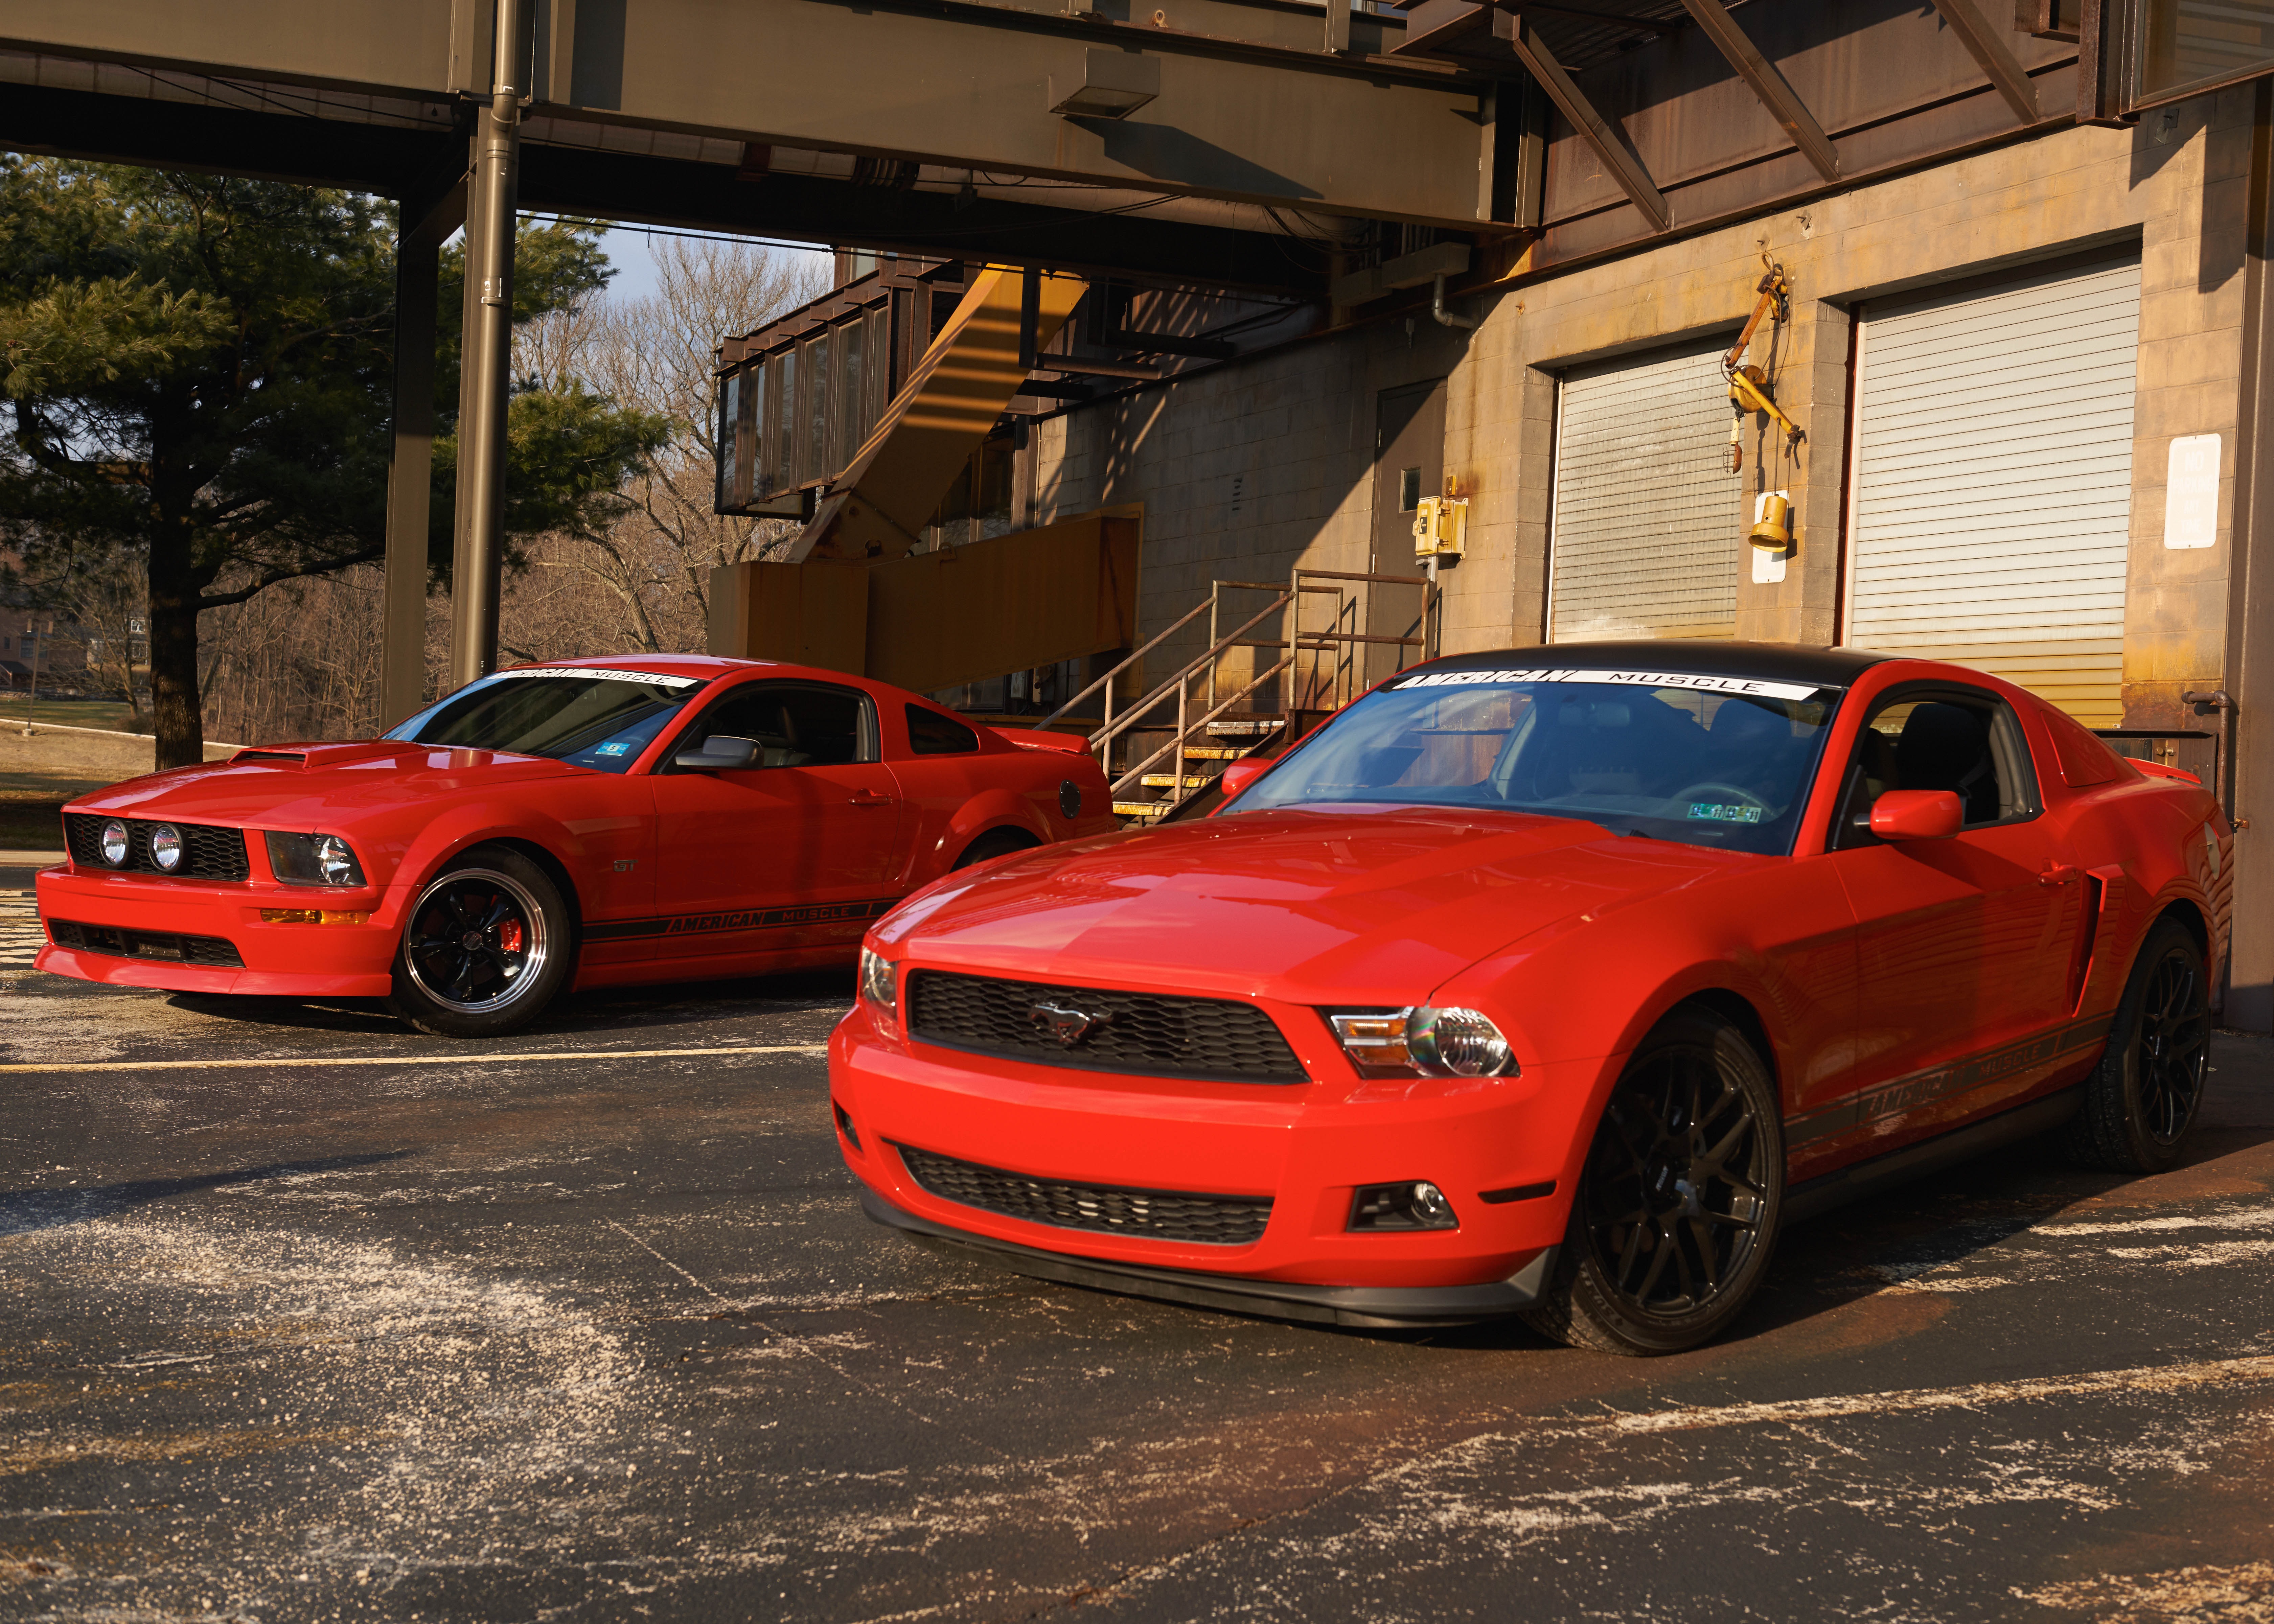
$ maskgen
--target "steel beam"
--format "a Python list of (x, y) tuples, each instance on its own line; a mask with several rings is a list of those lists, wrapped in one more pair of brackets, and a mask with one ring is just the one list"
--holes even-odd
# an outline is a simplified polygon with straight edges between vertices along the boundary
[(452, 588), (451, 683), (454, 690), (495, 670), (504, 534), (505, 469), (512, 326), (512, 282), (516, 213), (517, 139), (531, 17), (529, 0), (498, 0), (498, 49), (492, 100), (478, 128), (466, 241), (467, 322), (463, 334), (457, 471), (457, 519)]
[(1826, 183), (1841, 179), (1838, 153), (1827, 134), (1775, 67), (1765, 58), (1718, 0), (1683, 0), (1686, 10)]
[(1630, 151), (1619, 133), (1600, 116), (1557, 62), (1549, 48), (1530, 25), (1518, 19), (1510, 41), (1520, 60), (1567, 119), (1595, 151), (1623, 191), (1657, 230), (1667, 230), (1672, 222), (1668, 206), (1638, 157)]
[[(992, 4), (963, 0), (647, 0), (637, 4), (553, 4), (546, 49), (547, 110), (614, 126), (613, 147), (705, 136), (753, 144), (920, 161), (948, 167), (1458, 226), (1475, 224), (1480, 107), (1487, 76), (1378, 54), (1401, 33), (1395, 22), (1354, 11), (1351, 51), (1322, 50), (1321, 12), (1258, 0), (1180, 0), (1174, 26), (1065, 12), (1062, 0)], [(53, 54), (433, 105), (452, 102), (473, 0), (11, 0), (0, 12), (0, 44)], [(1050, 111), (1048, 81), (1101, 44), (1159, 59), (1161, 96), (1127, 118), (1065, 117)], [(766, 73), (764, 94), (752, 94), (752, 64), (792, 64), (796, 71)], [(295, 129), (311, 123), (288, 97), (280, 102)]]
[(419, 710), (425, 695), (425, 607), (431, 521), (433, 390), (440, 242), (463, 223), (466, 191), (461, 183), (438, 200), (403, 199), (397, 245), (393, 425), (388, 484), (380, 719), (388, 727)]
[(2000, 33), (1982, 13), (1973, 0), (1932, 0), (1937, 11), (1988, 77), (1995, 88), (2024, 124), (2035, 124), (2041, 117), (2034, 85)]

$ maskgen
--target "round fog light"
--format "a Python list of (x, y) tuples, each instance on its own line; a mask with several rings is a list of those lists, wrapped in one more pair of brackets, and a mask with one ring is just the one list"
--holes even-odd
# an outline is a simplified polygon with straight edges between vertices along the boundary
[(1359, 1187), (1355, 1192), (1346, 1229), (1354, 1231), (1404, 1231), (1457, 1229), (1459, 1222), (1449, 1200), (1434, 1182), (1420, 1180)]
[(183, 860), (184, 850), (183, 839), (178, 831), (170, 824), (161, 823), (151, 831), (148, 848), (151, 860), (162, 871), (171, 873), (178, 868)]
[(112, 867), (123, 867), (128, 859), (130, 848), (129, 831), (124, 822), (114, 819), (104, 823), (100, 833), (100, 851), (103, 861)]

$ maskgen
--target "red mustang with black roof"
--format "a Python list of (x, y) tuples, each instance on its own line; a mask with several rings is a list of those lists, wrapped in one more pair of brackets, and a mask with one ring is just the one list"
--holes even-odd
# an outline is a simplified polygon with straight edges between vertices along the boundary
[(511, 669), (465, 687), (375, 741), (268, 747), (116, 785), (64, 808), (68, 863), (37, 876), (37, 905), (49, 940), (38, 968), (110, 984), (227, 994), (388, 997), (411, 1023), (440, 1034), (485, 1037), (525, 1025), (563, 988), (719, 977), (852, 962), (865, 927), (910, 891), (953, 869), (1024, 848), (1116, 828), (1103, 776), (1079, 738), (983, 727), (892, 686), (822, 669), (702, 657), (644, 656)]
[(2232, 831), (2213, 796), (2186, 773), (2122, 758), (2067, 715), (2017, 687), (1966, 667), (1843, 650), (1688, 642), (1561, 646), (1446, 658), (1386, 680), (1273, 763), (1235, 763), (1216, 816), (1037, 851), (936, 883), (877, 923), (865, 942), (859, 1003), (832, 1038), (832, 1091), (842, 1149), (870, 1216), (925, 1241), (1035, 1274), (1218, 1307), (1366, 1326), (1450, 1322), (1516, 1312), (1574, 1344), (1640, 1354), (1690, 1347), (1727, 1326), (1758, 1285), (1782, 1223), (1962, 1157), (2049, 1132), (2090, 1165), (2145, 1173), (2179, 1159), (2204, 1090), (2208, 1004), (2228, 936)]

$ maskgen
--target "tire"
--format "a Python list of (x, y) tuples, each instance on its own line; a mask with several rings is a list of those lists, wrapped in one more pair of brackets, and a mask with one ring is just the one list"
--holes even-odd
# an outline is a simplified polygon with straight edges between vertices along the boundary
[(393, 1004), (397, 1014), (416, 1028), (437, 1035), (473, 1038), (497, 1037), (523, 1026), (540, 1014), (568, 977), (576, 952), (569, 912), (556, 884), (536, 863), (508, 847), (485, 845), (463, 853), (427, 883), (409, 912), (395, 961)]
[(1781, 1219), (1786, 1171), (1779, 1094), (1765, 1064), (1737, 1026), (1710, 1011), (1690, 1007), (1675, 1011), (1639, 1047), (1613, 1090), (1585, 1164), (1555, 1269), (1539, 1303), (1524, 1315), (1535, 1330), (1576, 1347), (1627, 1355), (1659, 1355), (1687, 1350), (1716, 1336), (1741, 1312), (1767, 1269)]
[(998, 829), (981, 834), (959, 856), (951, 868), (958, 870), (1016, 852), (1035, 847), (1041, 843), (1022, 831)]
[(2088, 1169), (2144, 1175), (2165, 1170), (2177, 1164), (2199, 1111), (2206, 1073), (2209, 1034), (2208, 978), (2202, 951), (2186, 929), (2167, 917), (2150, 927), (2128, 977), (2102, 1060), (2084, 1083), (2081, 1108), (2061, 1131), (2061, 1148), (2074, 1162)]

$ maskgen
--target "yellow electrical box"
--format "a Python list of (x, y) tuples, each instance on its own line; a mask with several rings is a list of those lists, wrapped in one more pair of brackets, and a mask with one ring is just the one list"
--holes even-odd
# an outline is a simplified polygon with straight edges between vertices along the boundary
[(1420, 498), (1412, 526), (1416, 558), (1457, 557), (1463, 555), (1468, 499), (1447, 496)]

